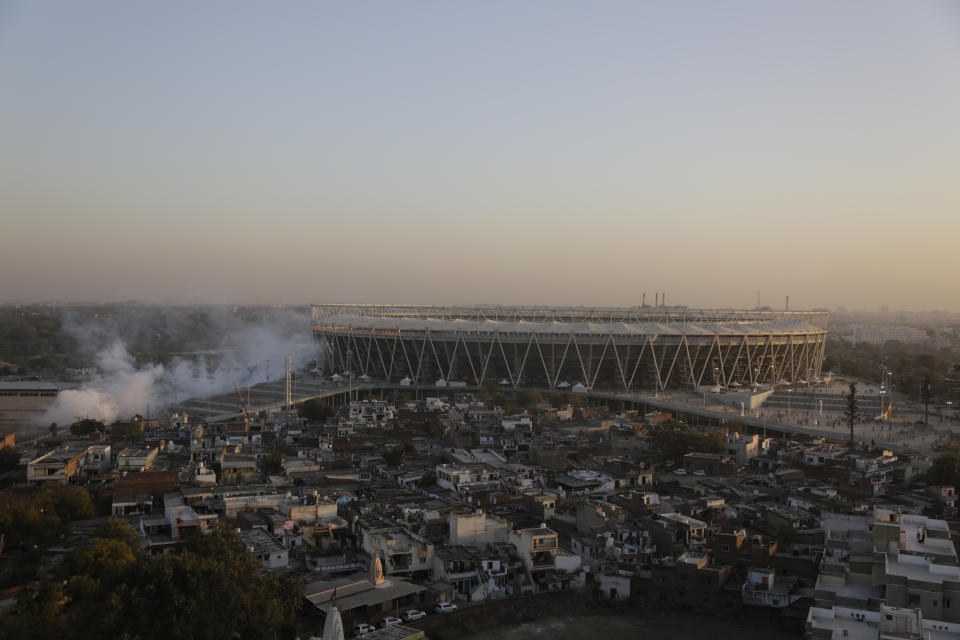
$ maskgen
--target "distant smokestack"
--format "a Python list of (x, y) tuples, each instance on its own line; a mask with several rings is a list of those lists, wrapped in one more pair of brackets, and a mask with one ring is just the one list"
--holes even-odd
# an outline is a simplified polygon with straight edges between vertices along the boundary
[(789, 296), (786, 296), (785, 311), (789, 311)]
[(666, 307), (665, 300), (665, 293), (664, 291), (661, 295), (661, 304), (664, 306), (662, 307)]
[(657, 292), (655, 292), (655, 308), (658, 307), (659, 307), (659, 293)]
[(645, 292), (643, 292), (642, 295), (642, 305), (640, 305), (644, 307), (646, 306), (645, 301)]

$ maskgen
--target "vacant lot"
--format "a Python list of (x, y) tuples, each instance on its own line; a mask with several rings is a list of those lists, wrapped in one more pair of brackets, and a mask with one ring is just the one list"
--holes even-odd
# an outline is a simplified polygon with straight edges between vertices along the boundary
[(762, 624), (681, 614), (643, 613), (632, 613), (628, 615), (595, 615), (575, 617), (553, 616), (514, 626), (506, 626), (481, 631), (462, 637), (466, 640), (519, 640), (523, 639), (608, 640), (623, 638), (642, 640), (660, 640), (667, 638), (674, 640), (686, 640), (732, 638), (740, 640), (795, 640), (802, 636)]

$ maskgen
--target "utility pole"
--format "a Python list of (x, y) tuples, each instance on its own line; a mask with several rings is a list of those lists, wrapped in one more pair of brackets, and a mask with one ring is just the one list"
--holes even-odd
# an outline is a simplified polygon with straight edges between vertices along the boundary
[(285, 406), (287, 427), (289, 428), (290, 424), (290, 419), (292, 404), (291, 381), (292, 368), (291, 365), (291, 357), (288, 353), (285, 358)]
[(932, 395), (932, 386), (929, 375), (925, 375), (924, 378), (921, 389), (921, 400), (924, 406), (924, 423), (925, 427), (929, 428), (929, 405)]
[(352, 400), (352, 368), (351, 364), (352, 360), (352, 349), (348, 348), (346, 353), (347, 357), (347, 369), (346, 373), (348, 377), (348, 412), (349, 410), (349, 405)]
[(857, 383), (851, 382), (849, 386), (849, 392), (847, 396), (847, 406), (844, 412), (844, 416), (848, 423), (850, 431), (848, 454), (850, 462), (851, 472), (854, 467), (853, 449), (854, 451), (854, 427), (856, 419), (859, 415), (857, 407), (857, 401), (856, 397), (857, 389)]

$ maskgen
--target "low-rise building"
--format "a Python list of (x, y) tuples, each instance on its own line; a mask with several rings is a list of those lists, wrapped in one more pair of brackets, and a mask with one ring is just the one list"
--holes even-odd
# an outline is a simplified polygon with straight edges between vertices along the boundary
[(86, 456), (86, 449), (76, 449), (69, 447), (63, 447), (48, 452), (31, 461), (27, 465), (27, 482), (31, 484), (50, 482), (68, 483), (70, 479), (76, 476), (81, 472), (83, 462)]
[(112, 468), (111, 444), (98, 444), (89, 446), (86, 452), (83, 465), (83, 473), (88, 476), (100, 475), (109, 472)]
[(449, 515), (449, 545), (460, 545), (483, 546), (497, 542), (506, 542), (511, 528), (509, 523), (500, 518), (486, 513), (481, 509), (468, 512), (454, 512)]
[(258, 476), (256, 458), (251, 456), (223, 454), (221, 457), (221, 475), (223, 484), (235, 484), (257, 480)]
[(289, 556), (288, 551), (280, 542), (264, 529), (260, 528), (253, 528), (246, 531), (241, 531), (238, 535), (249, 552), (260, 560), (264, 569), (282, 569), (287, 567), (289, 563)]
[(903, 608), (883, 606), (876, 610), (842, 606), (836, 606), (831, 608), (811, 607), (807, 613), (805, 640), (834, 639), (869, 640), (911, 640), (915, 639), (932, 640), (954, 640), (960, 636), (960, 624), (940, 620), (925, 618), (920, 608)]
[(141, 472), (149, 470), (153, 465), (159, 452), (157, 448), (152, 447), (140, 449), (126, 448), (120, 451), (117, 455), (117, 470), (123, 473), (130, 472)]

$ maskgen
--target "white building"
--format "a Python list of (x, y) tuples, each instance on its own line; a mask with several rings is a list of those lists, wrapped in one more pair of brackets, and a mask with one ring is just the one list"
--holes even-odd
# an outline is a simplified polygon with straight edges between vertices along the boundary
[(737, 464), (741, 466), (749, 464), (750, 460), (758, 456), (765, 455), (773, 441), (772, 437), (764, 439), (759, 435), (755, 434), (750, 435), (737, 432), (730, 432), (725, 437), (725, 447), (727, 455), (735, 457)]
[(363, 531), (362, 539), (363, 549), (372, 557), (381, 559), (385, 573), (389, 575), (408, 575), (415, 572), (431, 571), (434, 559), (434, 545), (425, 539), (402, 528), (395, 527), (386, 529), (372, 529)]
[(811, 607), (808, 612), (806, 627), (808, 637), (819, 638), (845, 638), (851, 640), (899, 640), (919, 638), (926, 640), (954, 640), (960, 636), (960, 624), (939, 620), (925, 619), (920, 609), (916, 609), (881, 606), (879, 611), (842, 606), (836, 606), (831, 608)]
[(487, 515), (481, 508), (475, 511), (467, 513), (451, 513), (449, 520), (449, 545), (475, 546), (480, 547), (497, 542), (507, 542), (511, 526), (506, 521), (491, 515)]
[(445, 489), (464, 495), (468, 494), (473, 491), (494, 489), (500, 487), (500, 471), (485, 465), (474, 465), (466, 466), (446, 464), (438, 464), (435, 469), (436, 481), (437, 485)]
[(258, 528), (254, 528), (247, 531), (240, 532), (239, 537), (249, 552), (261, 560), (263, 569), (282, 569), (287, 568), (289, 561), (288, 550), (278, 541), (265, 530)]

